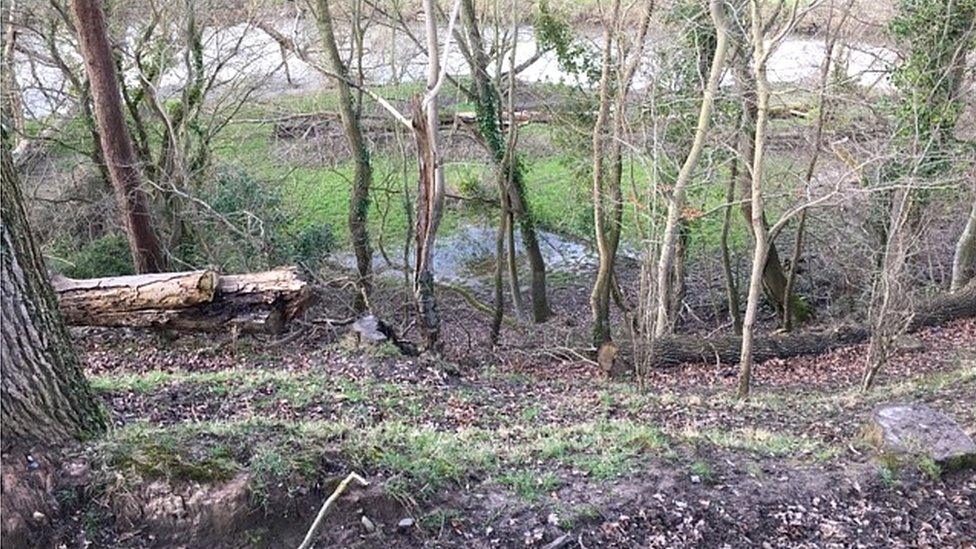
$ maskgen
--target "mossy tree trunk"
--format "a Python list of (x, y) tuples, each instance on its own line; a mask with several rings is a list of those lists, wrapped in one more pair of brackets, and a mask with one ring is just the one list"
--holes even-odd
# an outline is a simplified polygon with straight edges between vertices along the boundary
[(2, 375), (0, 379), (1, 416), (4, 442), (42, 442), (48, 444), (84, 437), (102, 431), (105, 427), (104, 416), (86, 381), (52, 291), (39, 250), (33, 241), (6, 136), (2, 148), (2, 175), (0, 189), (0, 232), (2, 236), (2, 348)]
[(461, 0), (461, 14), (470, 48), (466, 53), (474, 85), (474, 93), (471, 98), (476, 105), (478, 131), (487, 148), (499, 172), (500, 192), (507, 196), (513, 217), (517, 220), (532, 275), (531, 291), (534, 322), (544, 322), (551, 314), (547, 295), (546, 268), (537, 235), (534, 220), (525, 197), (524, 175), (518, 155), (514, 151), (511, 143), (506, 143), (502, 131), (502, 118), (501, 97), (498, 88), (488, 73), (489, 62), (477, 17), (474, 0)]
[(329, 68), (337, 77), (333, 79), (338, 91), (339, 113), (354, 163), (352, 189), (349, 208), (348, 223), (358, 271), (358, 292), (355, 306), (357, 310), (362, 311), (368, 307), (368, 301), (372, 286), (372, 252), (367, 225), (369, 202), (369, 194), (373, 176), (370, 154), (367, 148), (360, 119), (360, 110), (353, 96), (348, 68), (341, 58), (334, 32), (329, 0), (317, 0), (317, 23), (325, 50)]

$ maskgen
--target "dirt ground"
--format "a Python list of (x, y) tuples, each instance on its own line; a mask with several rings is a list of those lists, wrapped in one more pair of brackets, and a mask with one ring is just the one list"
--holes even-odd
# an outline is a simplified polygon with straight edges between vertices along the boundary
[[(889, 402), (923, 402), (954, 417), (968, 433), (976, 435), (976, 320), (965, 320), (911, 335), (870, 393), (856, 391), (865, 351), (858, 345), (818, 357), (768, 362), (757, 367), (755, 396), (746, 403), (731, 398), (735, 369), (729, 365), (694, 364), (652, 372), (642, 387), (630, 380), (611, 381), (567, 343), (581, 340), (586, 324), (573, 287), (553, 289), (557, 317), (541, 327), (508, 328), (498, 349), (487, 348), (487, 319), (453, 293), (442, 296), (449, 355), (436, 361), (400, 356), (389, 346), (357, 351), (341, 344), (342, 331), (320, 323), (335, 303), (327, 296), (289, 338), (267, 339), (222, 335), (165, 337), (159, 334), (88, 329), (75, 332), (91, 380), (115, 425), (109, 436), (69, 452), (50, 467), (53, 500), (49, 512), (27, 519), (38, 538), (62, 547), (203, 547), (296, 546), (319, 506), (344, 475), (355, 470), (371, 482), (369, 489), (350, 489), (327, 519), (317, 547), (741, 547), (855, 546), (970, 547), (976, 533), (976, 473), (943, 471), (923, 460), (878, 460), (860, 436), (872, 408)], [(385, 287), (383, 303), (398, 303), (394, 288)], [(397, 308), (382, 311), (402, 331)]]

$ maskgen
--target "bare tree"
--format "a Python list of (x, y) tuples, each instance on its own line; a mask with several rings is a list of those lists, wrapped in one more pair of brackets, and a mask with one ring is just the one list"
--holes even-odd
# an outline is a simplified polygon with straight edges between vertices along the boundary
[(753, 68), (752, 79), (755, 85), (756, 101), (755, 139), (752, 151), (750, 197), (752, 230), (755, 240), (747, 303), (743, 321), (740, 367), (737, 392), (740, 398), (747, 397), (750, 389), (753, 358), (753, 347), (759, 303), (771, 248), (770, 232), (766, 226), (763, 184), (766, 138), (766, 129), (769, 112), (770, 89), (766, 74), (769, 57), (779, 43), (794, 26), (797, 20), (797, 3), (793, 3), (785, 22), (770, 39), (767, 32), (767, 24), (763, 15), (763, 3), (759, 0), (750, 0), (750, 14), (751, 22), (750, 39), (753, 50), (752, 57)]
[[(622, 149), (626, 124), (627, 97), (635, 74), (642, 60), (650, 20), (653, 10), (654, 2), (645, 2), (638, 29), (631, 46), (626, 45), (622, 24), (625, 15), (619, 0), (614, 0), (611, 6), (610, 18), (604, 22), (603, 45), (598, 93), (598, 108), (592, 134), (592, 195), (595, 239), (598, 257), (598, 267), (590, 299), (593, 328), (592, 332), (594, 346), (599, 347), (612, 341), (609, 318), (611, 297), (615, 287), (614, 272), (623, 219), (623, 195), (621, 186), (623, 171)], [(616, 60), (613, 54), (615, 49), (618, 53)]]
[(144, 190), (135, 152), (128, 130), (122, 108), (118, 79), (101, 4), (98, 0), (72, 0), (71, 5), (80, 47), (91, 87), (95, 117), (99, 126), (102, 151), (123, 216), (135, 268), (139, 272), (157, 272), (165, 269), (166, 261), (152, 223), (146, 194)]
[[(536, 232), (535, 223), (526, 201), (524, 177), (519, 158), (514, 148), (517, 128), (513, 119), (506, 137), (502, 131), (503, 114), (500, 87), (489, 73), (490, 58), (480, 29), (474, 0), (461, 0), (461, 14), (468, 42), (467, 47), (460, 48), (469, 65), (474, 86), (469, 95), (475, 104), (478, 118), (477, 130), (496, 166), (500, 186), (499, 195), (512, 220), (508, 221), (510, 227), (517, 219), (532, 275), (531, 293), (533, 308), (533, 321), (544, 322), (550, 315), (546, 286), (546, 267)], [(510, 65), (509, 77), (513, 79), (518, 71), (514, 59)], [(510, 48), (514, 48), (518, 38), (516, 29), (512, 31)], [(513, 292), (517, 304), (518, 291), (516, 286)], [(509, 259), (514, 267), (514, 257)]]
[(350, 200), (348, 223), (359, 276), (356, 309), (360, 311), (366, 309), (372, 286), (372, 255), (367, 224), (369, 204), (369, 192), (373, 177), (369, 151), (366, 144), (360, 119), (362, 105), (357, 105), (352, 90), (348, 68), (341, 58), (333, 27), (333, 20), (328, 0), (317, 0), (317, 21), (326, 53), (329, 70), (337, 76), (333, 79), (338, 91), (339, 113), (354, 162), (352, 189)]
[[(737, 146), (738, 160), (744, 169), (738, 169), (741, 201), (741, 212), (746, 221), (750, 232), (753, 233), (751, 192), (752, 182), (751, 168), (754, 164), (757, 122), (757, 93), (750, 64), (750, 59), (754, 52), (748, 51), (750, 24), (735, 25), (731, 28), (744, 27), (746, 36), (736, 36), (744, 44), (738, 44), (730, 62), (741, 99), (741, 115)], [(778, 312), (784, 311), (783, 302), (787, 280), (775, 241), (770, 243), (763, 271), (762, 287), (769, 301)], [(754, 68), (756, 62), (753, 58), (752, 63)]]
[(726, 54), (728, 49), (728, 33), (725, 21), (724, 6), (722, 0), (710, 0), (709, 5), (710, 14), (716, 31), (716, 45), (706, 86), (703, 91), (697, 125), (690, 150), (679, 172), (670, 196), (657, 269), (657, 312), (655, 324), (655, 336), (660, 336), (668, 332), (673, 323), (669, 318), (672, 308), (670, 304), (676, 247), (681, 213), (685, 205), (685, 194), (703, 150), (708, 133), (712, 109), (723, 72)]
[[(440, 338), (440, 322), (435, 294), (433, 261), (436, 236), (442, 215), (445, 189), (442, 160), (439, 149), (439, 127), (438, 94), (445, 78), (446, 67), (440, 58), (441, 52), (438, 35), (436, 6), (434, 0), (423, 0), (427, 41), (427, 90), (423, 97), (417, 97), (414, 101), (412, 121), (419, 159), (419, 173), (415, 228), (415, 239), (414, 292), (426, 350), (438, 355), (443, 347)], [(447, 59), (454, 24), (458, 14), (459, 4), (456, 0), (449, 21), (445, 37), (444, 58)]]

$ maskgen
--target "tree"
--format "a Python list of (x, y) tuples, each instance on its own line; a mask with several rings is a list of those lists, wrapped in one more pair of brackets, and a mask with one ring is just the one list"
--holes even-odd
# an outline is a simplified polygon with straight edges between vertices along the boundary
[[(517, 218), (532, 275), (531, 291), (534, 322), (544, 322), (550, 315), (546, 284), (546, 266), (541, 252), (533, 218), (525, 198), (524, 176), (520, 160), (514, 149), (515, 128), (513, 119), (508, 140), (504, 138), (502, 132), (502, 104), (498, 86), (488, 73), (490, 61), (478, 23), (474, 0), (461, 0), (461, 13), (469, 43), (467, 48), (462, 49), (470, 68), (474, 86), (470, 96), (476, 107), (478, 132), (496, 166), (500, 188), (500, 197), (508, 212), (509, 224)], [(513, 78), (517, 68), (512, 60), (509, 77)], [(513, 47), (518, 35), (512, 35)]]
[[(762, 1), (750, 0), (750, 41), (753, 49), (751, 78), (755, 91), (755, 122), (750, 173), (750, 222), (755, 241), (747, 303), (743, 321), (740, 367), (737, 393), (740, 398), (747, 397), (750, 389), (753, 358), (753, 348), (759, 301), (767, 271), (775, 235), (790, 216), (785, 214), (772, 230), (767, 229), (763, 191), (766, 133), (769, 111), (770, 88), (766, 73), (769, 57), (783, 38), (794, 26), (797, 20), (797, 3), (793, 3), (786, 21), (770, 39), (768, 35), (767, 23), (763, 16)], [(785, 296), (783, 290), (777, 290), (774, 295)], [(785, 277), (782, 284), (785, 290)]]
[(0, 308), (2, 312), (2, 374), (0, 378), (0, 412), (5, 440), (51, 443), (81, 438), (101, 432), (106, 426), (103, 414), (86, 381), (48, 280), (42, 258), (32, 236), (10, 150), (6, 125), (2, 142), (2, 175), (0, 179), (0, 227), (2, 242), (2, 276)]
[(690, 182), (703, 150), (709, 127), (711, 114), (723, 71), (725, 59), (728, 48), (728, 34), (725, 22), (724, 7), (720, 0), (710, 0), (710, 12), (716, 32), (716, 45), (707, 84), (703, 92), (698, 120), (691, 147), (675, 182), (668, 205), (667, 216), (657, 269), (657, 312), (655, 324), (655, 336), (660, 336), (668, 332), (673, 320), (669, 318), (671, 311), (670, 303), (671, 285), (681, 211), (684, 207), (686, 188)]
[[(751, 196), (752, 179), (751, 168), (754, 164), (757, 123), (757, 93), (754, 77), (749, 65), (752, 53), (747, 46), (740, 45), (732, 58), (731, 64), (742, 102), (737, 148), (738, 161), (746, 168), (737, 170), (741, 200), (741, 212), (746, 221), (750, 231), (755, 238), (754, 231)], [(762, 287), (769, 301), (780, 315), (784, 311), (783, 300), (787, 284), (787, 277), (784, 271), (775, 242), (769, 242), (766, 262), (763, 267)], [(732, 25), (732, 29), (743, 27), (747, 35), (750, 31), (748, 22), (738, 25)], [(737, 36), (743, 43), (748, 44), (751, 39), (747, 36)], [(798, 313), (802, 308), (795, 305), (791, 308)]]
[(427, 55), (427, 92), (422, 96), (414, 99), (412, 124), (419, 157), (419, 175), (416, 208), (415, 237), (416, 243), (413, 288), (425, 350), (438, 355), (443, 347), (440, 338), (440, 322), (435, 293), (433, 260), (436, 235), (442, 217), (445, 189), (442, 160), (439, 149), (439, 125), (438, 94), (445, 78), (446, 62), (450, 42), (459, 8), (459, 0), (455, 1), (445, 36), (444, 63), (440, 58), (440, 49), (438, 41), (437, 12), (434, 0), (423, 0), (423, 6), (426, 23)]
[[(594, 346), (598, 348), (612, 340), (609, 321), (610, 299), (615, 287), (614, 272), (617, 252), (622, 228), (623, 208), (622, 178), (623, 172), (622, 148), (626, 123), (627, 96), (636, 71), (642, 59), (654, 2), (644, 2), (644, 10), (631, 48), (623, 43), (624, 34), (622, 26), (625, 14), (619, 0), (614, 0), (611, 7), (610, 19), (604, 22), (603, 46), (598, 93), (598, 110), (592, 133), (592, 192), (595, 241), (598, 255), (598, 268), (590, 297)], [(613, 53), (616, 48), (618, 55), (615, 60)]]
[(357, 104), (352, 93), (348, 68), (341, 58), (335, 36), (329, 0), (317, 0), (317, 24), (325, 47), (329, 70), (335, 75), (333, 80), (337, 86), (339, 113), (354, 162), (352, 189), (349, 208), (348, 223), (358, 271), (358, 292), (355, 304), (357, 310), (361, 311), (367, 308), (372, 285), (372, 253), (367, 226), (367, 218), (369, 206), (369, 192), (373, 178), (372, 167), (360, 120), (361, 104)]
[(146, 194), (142, 186), (142, 177), (137, 162), (137, 158), (128, 130), (122, 108), (118, 77), (109, 39), (104, 14), (99, 0), (70, 0), (80, 47), (90, 85), (95, 117), (98, 124), (101, 148), (123, 217), (123, 223), (128, 239), (136, 272), (158, 272), (165, 269), (166, 261), (157, 236), (153, 228)]
[(951, 286), (951, 291), (956, 291), (960, 289), (976, 276), (976, 197), (974, 197), (971, 211), (964, 229), (956, 245), (953, 263)]

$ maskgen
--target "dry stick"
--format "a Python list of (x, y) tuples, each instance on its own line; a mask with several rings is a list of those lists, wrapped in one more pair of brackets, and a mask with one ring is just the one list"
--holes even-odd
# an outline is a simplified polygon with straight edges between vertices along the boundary
[(338, 486), (335, 490), (323, 504), (310, 528), (304, 538), (298, 549), (306, 549), (310, 548), (314, 537), (321, 525), (327, 513), (333, 504), (346, 489), (350, 482), (355, 481), (361, 486), (366, 487), (370, 483), (354, 472), (348, 475)]

